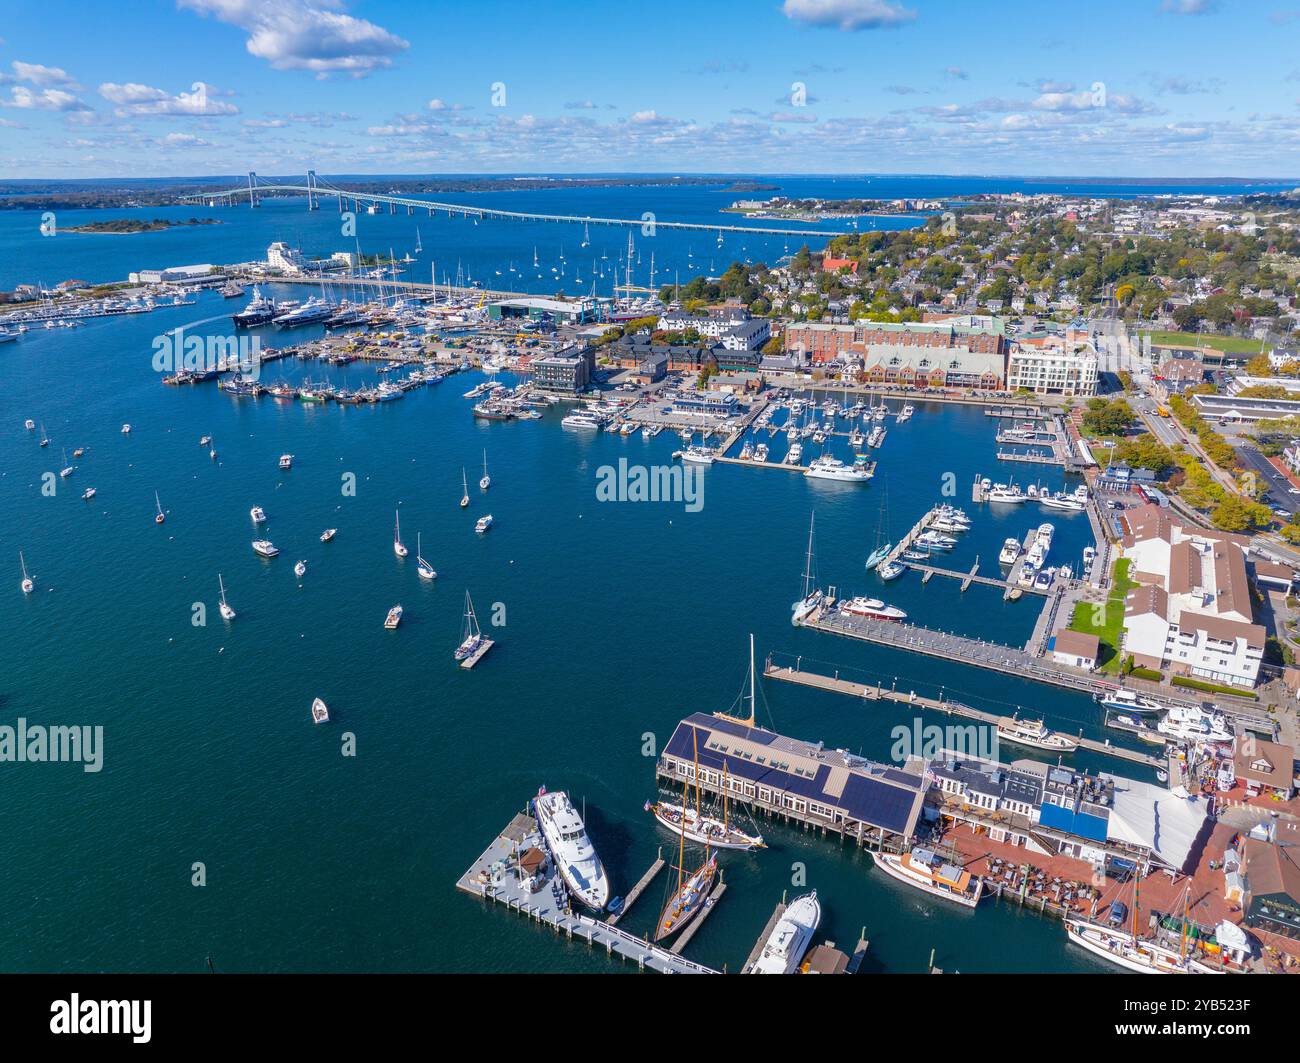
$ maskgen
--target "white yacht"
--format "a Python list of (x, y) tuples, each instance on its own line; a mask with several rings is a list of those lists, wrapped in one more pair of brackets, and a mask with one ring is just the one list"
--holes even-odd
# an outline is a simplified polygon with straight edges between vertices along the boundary
[(813, 460), (803, 474), (808, 478), (850, 482), (868, 482), (872, 476), (871, 471), (859, 465), (849, 466), (835, 458), (824, 455)]
[(288, 453), (284, 453), (279, 457), (278, 465), (281, 470), (286, 470), (291, 469), (294, 455)]
[(710, 449), (701, 445), (691, 444), (682, 451), (677, 452), (674, 456), (679, 457), (684, 462), (697, 464), (712, 465), (715, 461), (715, 453)]
[(878, 599), (859, 596), (844, 602), (840, 605), (841, 611), (851, 615), (892, 622), (900, 622), (908, 618), (905, 611), (889, 605)]
[(987, 503), (1018, 504), (1026, 502), (1029, 497), (1013, 485), (993, 484), (988, 490), (985, 496)]
[(602, 911), (609, 901), (610, 886), (604, 868), (588, 836), (583, 821), (565, 792), (548, 793), (543, 786), (533, 802), (538, 824), (559, 874), (571, 894), (584, 905), (597, 912)]
[(493, 518), (491, 513), (482, 517), (476, 522), (475, 529), (477, 533), (485, 533), (493, 526)]
[(255, 506), (250, 509), (250, 517), (255, 524), (265, 523), (267, 519), (264, 510), (259, 506)]
[(576, 412), (564, 417), (561, 423), (563, 427), (568, 428), (598, 430), (601, 426), (601, 422), (590, 413)]
[(294, 574), (300, 579), (306, 574), (307, 566), (305, 560), (299, 560), (294, 567)]
[(279, 551), (270, 540), (254, 540), (251, 545), (254, 551), (261, 556), (267, 558), (272, 558), (278, 555)]
[(821, 908), (815, 891), (796, 898), (785, 911), (765, 943), (759, 957), (743, 971), (748, 974), (792, 974), (796, 972), (820, 922)]
[(1081, 742), (1078, 738), (1057, 733), (1046, 727), (1043, 720), (1022, 720), (1017, 717), (1002, 717), (998, 720), (996, 732), (1000, 740), (1019, 745), (1056, 752), (1069, 752), (1078, 748)]
[(898, 880), (932, 895), (953, 901), (964, 906), (974, 908), (982, 895), (983, 882), (968, 871), (946, 862), (931, 850), (915, 847), (910, 852), (899, 855), (872, 851), (873, 860), (882, 871)]
[(999, 556), (1000, 563), (1006, 565), (1013, 565), (1019, 558), (1021, 551), (1021, 545), (1019, 540), (1014, 537), (1008, 537), (1005, 541)]
[(321, 698), (317, 697), (313, 701), (311, 709), (312, 713), (313, 722), (317, 724), (323, 723), (329, 721), (329, 714), (327, 705)]
[(318, 539), (323, 543), (331, 541), (337, 533), (337, 529), (333, 528), (327, 528)]
[(1171, 706), (1165, 716), (1157, 723), (1156, 728), (1160, 734), (1178, 741), (1190, 741), (1204, 743), (1226, 744), (1233, 742), (1234, 734), (1222, 713), (1208, 713), (1195, 706)]
[(1164, 711), (1170, 707), (1151, 698), (1126, 689), (1119, 689), (1112, 691), (1100, 692), (1095, 698), (1103, 707), (1133, 713), (1156, 713)]
[(786, 464), (795, 465), (801, 464), (802, 454), (803, 449), (800, 443), (796, 441), (790, 444), (786, 458)]

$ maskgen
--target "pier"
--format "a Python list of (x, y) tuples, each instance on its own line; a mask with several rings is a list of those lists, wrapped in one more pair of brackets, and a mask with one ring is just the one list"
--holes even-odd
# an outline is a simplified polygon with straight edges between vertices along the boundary
[(718, 882), (705, 902), (705, 906), (684, 930), (680, 932), (677, 939), (669, 951), (674, 955), (679, 956), (706, 919), (716, 908), (720, 899), (726, 891), (727, 885), (720, 877)]
[(714, 974), (718, 972), (622, 931), (609, 922), (572, 911), (561, 903), (557, 877), (552, 874), (538, 892), (530, 892), (518, 866), (519, 854), (532, 846), (546, 851), (545, 842), (533, 817), (520, 812), (456, 882), (457, 889), (470, 895), (505, 906), (569, 939), (585, 940), (592, 948), (603, 947), (610, 956), (618, 955), (637, 964), (638, 968), (673, 974)]
[[(973, 720), (997, 728), (1001, 715), (980, 710), (959, 702), (923, 697), (911, 691), (901, 692), (881, 685), (871, 686), (800, 669), (776, 666), (769, 658), (764, 667), (764, 677), (871, 701), (890, 701)], [(1166, 758), (1153, 756), (1142, 752), (1114, 746), (1109, 743), (1078, 736), (1080, 748), (1158, 769), (1167, 768)]]
[(646, 872), (624, 899), (623, 907), (618, 912), (611, 915), (607, 921), (610, 926), (616, 926), (623, 916), (626, 915), (636, 901), (664, 867), (665, 861), (662, 856), (662, 846), (659, 851), (659, 855)]
[[(924, 579), (927, 583), (930, 576), (940, 575), (961, 581), (960, 591), (965, 592), (973, 582), (1007, 591), (1019, 590), (1044, 596), (1049, 595), (1049, 591), (1029, 586), (1020, 586), (1010, 580), (978, 575), (979, 561), (978, 557), (969, 572), (948, 569), (917, 562), (901, 561), (907, 567), (924, 573)], [(1004, 593), (1004, 597), (1010, 597), (1009, 593)]]
[(939, 508), (936, 506), (927, 511), (912, 527), (894, 547), (880, 564), (885, 565), (898, 561), (902, 554), (911, 548), (915, 541), (928, 527), (931, 522), (938, 516)]

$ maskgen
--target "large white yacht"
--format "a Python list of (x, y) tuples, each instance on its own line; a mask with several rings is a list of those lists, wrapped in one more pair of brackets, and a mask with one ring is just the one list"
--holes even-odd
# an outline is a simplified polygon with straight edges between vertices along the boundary
[(1156, 728), (1161, 735), (1180, 741), (1191, 741), (1207, 743), (1232, 743), (1234, 736), (1222, 713), (1207, 713), (1197, 706), (1171, 706), (1165, 716), (1157, 723)]
[(860, 465), (849, 466), (834, 457), (822, 456), (813, 460), (803, 474), (809, 478), (854, 482), (868, 482), (874, 474), (868, 469)]
[(596, 911), (603, 910), (609, 900), (609, 884), (604, 868), (589, 839), (583, 821), (565, 792), (548, 793), (543, 786), (533, 803), (538, 823), (559, 873), (570, 892), (586, 906)]
[(765, 943), (759, 957), (743, 972), (749, 974), (791, 974), (796, 972), (820, 922), (821, 908), (815, 891), (796, 898), (785, 911)]
[(590, 413), (576, 412), (568, 415), (561, 420), (562, 427), (569, 428), (597, 430), (601, 427), (601, 422)]
[(880, 869), (892, 877), (931, 895), (947, 899), (968, 907), (976, 907), (982, 893), (983, 883), (968, 871), (946, 862), (931, 850), (918, 847), (901, 855), (872, 851), (873, 860)]
[(902, 610), (887, 604), (879, 599), (858, 596), (842, 603), (840, 607), (843, 612), (853, 615), (892, 622), (901, 622), (907, 618), (907, 613)]

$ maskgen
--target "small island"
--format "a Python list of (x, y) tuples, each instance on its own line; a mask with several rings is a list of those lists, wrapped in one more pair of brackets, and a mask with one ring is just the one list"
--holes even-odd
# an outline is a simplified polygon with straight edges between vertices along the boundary
[(127, 234), (162, 231), (175, 227), (211, 225), (221, 224), (220, 220), (208, 218), (202, 219), (192, 217), (186, 220), (176, 220), (156, 218), (147, 220), (143, 219), (124, 219), (91, 222), (83, 225), (66, 227), (61, 231), (68, 232), (103, 234)]

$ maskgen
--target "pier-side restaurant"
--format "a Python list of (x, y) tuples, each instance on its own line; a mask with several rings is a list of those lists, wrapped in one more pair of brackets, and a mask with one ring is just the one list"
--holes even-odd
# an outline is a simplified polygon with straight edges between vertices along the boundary
[(725, 787), (731, 797), (745, 801), (751, 808), (886, 848), (904, 843), (913, 835), (929, 784), (917, 760), (904, 769), (874, 763), (843, 750), (825, 750), (822, 745), (785, 737), (728, 717), (696, 713), (679, 723), (661, 756), (656, 772), (668, 785), (694, 782), (697, 755), (701, 788), (720, 795)]

